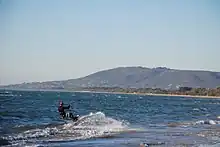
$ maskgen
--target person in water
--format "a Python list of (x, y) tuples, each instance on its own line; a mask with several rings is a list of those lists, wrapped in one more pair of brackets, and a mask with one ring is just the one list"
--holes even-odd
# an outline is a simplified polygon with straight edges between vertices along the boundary
[(68, 115), (66, 114), (65, 109), (69, 109), (70, 107), (70, 105), (69, 105), (66, 107), (63, 106), (63, 102), (61, 100), (60, 102), (60, 106), (59, 104), (58, 110), (63, 119), (66, 118), (70, 118), (74, 121), (78, 120), (79, 115), (78, 117), (78, 115), (74, 116), (73, 115), (72, 113), (68, 113)]
[(65, 118), (66, 116), (66, 114), (65, 109), (69, 109), (70, 107), (70, 105), (66, 107), (63, 106), (63, 102), (61, 100), (58, 108), (58, 110), (59, 112), (62, 117)]

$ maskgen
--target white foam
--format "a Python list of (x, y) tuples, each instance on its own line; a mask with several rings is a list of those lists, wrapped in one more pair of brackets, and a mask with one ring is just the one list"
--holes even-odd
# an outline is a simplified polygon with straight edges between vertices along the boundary
[(174, 126), (178, 127), (176, 126), (186, 127), (190, 126), (205, 125), (219, 125), (220, 123), (220, 121), (214, 120), (197, 120), (199, 121), (191, 122), (182, 122), (178, 123), (180, 122), (175, 123), (171, 123), (167, 125), (169, 126), (176, 127)]
[(98, 113), (90, 113), (89, 115), (85, 116), (79, 120), (79, 121), (76, 127), (74, 123), (69, 123), (64, 125), (63, 128), (65, 131), (68, 130), (68, 133), (77, 133), (81, 135), (77, 136), (81, 138), (85, 138), (97, 137), (111, 134), (119, 132), (125, 130), (127, 127), (128, 126), (124, 123), (108, 117), (105, 117), (105, 114), (101, 112), (96, 112)]
[(196, 125), (200, 124), (204, 124), (213, 125), (220, 124), (220, 121), (210, 120), (199, 120), (201, 121), (197, 121), (194, 123), (192, 123)]
[(62, 125), (55, 127), (49, 127), (42, 129), (33, 129), (25, 131), (16, 135), (10, 136), (9, 136), (5, 139), (14, 141), (29, 140), (34, 139), (36, 140), (44, 138), (45, 141), (49, 136), (50, 140), (66, 140), (70, 139), (71, 140), (86, 139), (96, 137), (102, 137), (106, 135), (112, 135), (119, 132), (124, 131), (128, 128), (128, 124), (127, 124), (122, 121), (118, 121), (112, 118), (108, 117), (106, 117), (104, 113), (100, 112), (96, 112), (98, 113), (91, 113), (88, 115), (82, 117), (79, 121), (77, 125), (73, 122), (72, 122)]
[(193, 108), (194, 111), (199, 111), (199, 108)]

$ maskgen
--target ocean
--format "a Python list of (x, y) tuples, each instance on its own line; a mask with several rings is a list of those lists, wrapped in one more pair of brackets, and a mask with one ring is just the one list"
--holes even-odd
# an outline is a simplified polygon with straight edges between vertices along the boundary
[[(65, 92), (31, 91), (0, 91), (0, 146), (15, 146), (22, 147), (26, 146), (41, 147), (47, 146), (54, 147), (144, 147), (210, 147), (220, 147), (220, 99), (194, 98), (155, 96), (132, 95), (124, 94), (95, 93)], [(80, 121), (77, 125), (70, 121), (64, 120), (60, 118), (57, 109), (59, 100), (62, 100), (66, 105), (70, 104), (70, 110), (74, 115), (87, 116), (87, 118)]]

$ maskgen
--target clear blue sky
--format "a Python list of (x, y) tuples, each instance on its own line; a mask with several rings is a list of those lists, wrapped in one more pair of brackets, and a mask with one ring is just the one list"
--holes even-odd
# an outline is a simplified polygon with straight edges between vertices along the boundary
[(199, 69), (220, 71), (220, 0), (184, 0), (180, 1), (174, 0), (115, 0), (83, 0), (67, 0), (63, 1), (59, 0), (0, 0), (0, 84), (8, 84), (25, 82), (55, 80), (61, 80), (80, 77), (105, 69), (121, 66), (141, 66), (150, 67), (165, 66), (170, 68), (187, 69)]

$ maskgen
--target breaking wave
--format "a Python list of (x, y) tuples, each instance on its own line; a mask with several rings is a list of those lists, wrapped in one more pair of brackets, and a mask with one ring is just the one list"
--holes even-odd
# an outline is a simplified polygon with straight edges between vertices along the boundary
[(35, 129), (29, 129), (20, 133), (4, 137), (3, 138), (3, 139), (8, 141), (13, 144), (16, 144), (21, 143), (27, 145), (27, 140), (29, 144), (31, 142), (35, 144), (36, 143), (46, 142), (61, 141), (67, 141), (86, 139), (100, 137), (108, 137), (121, 132), (131, 131), (133, 130), (128, 128), (129, 123), (123, 121), (119, 121), (109, 117), (106, 117), (104, 113), (100, 112), (96, 112), (98, 113), (91, 113), (82, 117), (75, 123), (69, 120), (66, 124), (58, 125), (51, 127), (51, 126), (43, 128), (39, 126), (39, 128)]
[(170, 127), (174, 127), (183, 126), (184, 127), (185, 125), (185, 127), (189, 126), (204, 125), (219, 125), (220, 123), (220, 121), (216, 120), (197, 120), (199, 121), (191, 122), (178, 122), (168, 123), (169, 128)]

